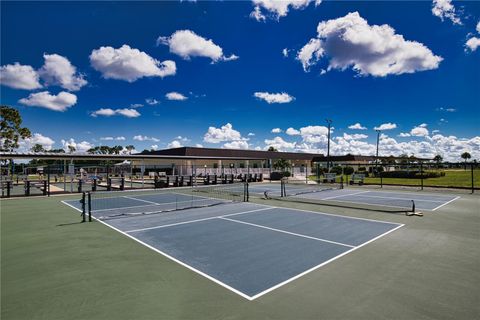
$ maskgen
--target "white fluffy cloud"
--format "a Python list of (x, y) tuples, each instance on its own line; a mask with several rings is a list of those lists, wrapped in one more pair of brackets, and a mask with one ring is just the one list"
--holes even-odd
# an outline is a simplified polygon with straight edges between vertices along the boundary
[(397, 136), (402, 137), (410, 137), (411, 136), (410, 133), (401, 133)]
[(410, 132), (411, 137), (412, 136), (421, 137), (425, 137), (429, 135), (429, 132), (425, 123), (419, 125), (418, 126), (413, 128)]
[(22, 65), (17, 62), (12, 65), (5, 65), (0, 67), (0, 84), (6, 86), (16, 89), (32, 90), (37, 89), (42, 87), (39, 81), (39, 75), (31, 66), (27, 65)]
[(159, 142), (160, 140), (160, 139), (153, 137), (146, 136), (142, 135), (137, 135), (133, 137), (133, 140), (140, 141), (148, 141)]
[(466, 47), (472, 52), (477, 50), (476, 49), (480, 46), (480, 38), (475, 37), (471, 37), (471, 38), (467, 40), (466, 45), (465, 43)]
[[(318, 6), (321, 2), (321, 0), (262, 0), (252, 0), (254, 7), (253, 11), (250, 13), (250, 17), (255, 19), (258, 21), (265, 21), (268, 16), (278, 20), (280, 17), (284, 17), (288, 14), (290, 7), (293, 9), (302, 9), (308, 6), (310, 3), (315, 2), (315, 6)], [(268, 13), (263, 12), (267, 11)]]
[(141, 115), (137, 110), (129, 108), (116, 109), (106, 108), (102, 108), (100, 109), (95, 111), (91, 113), (92, 118), (93, 117), (102, 116), (108, 116), (106, 117), (117, 115), (121, 115), (130, 118), (135, 118), (140, 116)]
[(133, 82), (143, 77), (162, 77), (175, 75), (176, 71), (176, 65), (174, 61), (168, 60), (161, 62), (153, 58), (146, 53), (126, 45), (124, 45), (118, 49), (108, 46), (98, 48), (100, 49), (93, 50), (90, 56), (90, 62), (93, 68), (102, 73), (103, 78), (110, 79), (124, 80), (129, 82)]
[(165, 95), (166, 99), (170, 100), (179, 101), (187, 100), (188, 98), (184, 95), (180, 93), (176, 92), (170, 92)]
[(218, 143), (228, 141), (234, 141), (247, 140), (241, 136), (240, 132), (234, 129), (233, 128), (232, 124), (228, 123), (219, 128), (213, 127), (209, 127), (207, 131), (204, 136), (204, 141), (210, 143)]
[(300, 135), (300, 131), (291, 127), (290, 127), (284, 132), (288, 135), (294, 136), (295, 135)]
[(94, 147), (94, 145), (89, 142), (85, 141), (77, 142), (72, 138), (68, 139), (70, 140), (66, 140), (62, 139), (61, 141), (63, 148), (66, 152), (69, 152), (69, 146), (73, 146), (75, 148), (75, 152), (79, 153), (83, 153), (90, 149)]
[(78, 91), (82, 87), (87, 84), (87, 82), (82, 74), (77, 73), (76, 69), (67, 58), (57, 54), (44, 54), (43, 56), (45, 61), (43, 66), (38, 72), (41, 77), (45, 82), (46, 86), (53, 85), (57, 85), (65, 89), (72, 91)]
[(53, 95), (46, 91), (42, 91), (44, 92), (32, 93), (26, 98), (23, 98), (18, 101), (20, 103), (27, 106), (34, 106), (41, 107), (56, 111), (65, 111), (70, 107), (76, 104), (77, 100), (76, 95), (66, 92), (61, 92), (57, 95)]
[(153, 145), (152, 146), (151, 144), (150, 149), (155, 151), (159, 149), (159, 146), (155, 144)]
[(266, 146), (267, 150), (269, 147), (273, 147), (279, 151), (290, 150), (294, 148), (295, 148), (295, 143), (288, 142), (286, 141), (282, 138), (278, 136), (272, 139), (268, 139), (264, 140), (264, 142)]
[(55, 141), (49, 137), (43, 135), (39, 133), (35, 133), (29, 138), (25, 139), (21, 139), (19, 142), (19, 151), (24, 152), (28, 152), (35, 144), (39, 144), (42, 145), (45, 150), (52, 150), (54, 143), (55, 145)]
[(271, 133), (280, 133), (283, 131), (279, 128), (273, 128), (271, 131)]
[(462, 23), (455, 11), (455, 8), (452, 3), (452, 0), (433, 0), (432, 5), (432, 13), (433, 15), (438, 17), (443, 21), (445, 20), (443, 19), (448, 19), (454, 24), (461, 25)]
[(351, 134), (344, 133), (343, 135), (343, 139), (348, 140), (346, 141), (353, 140), (359, 140), (368, 138), (368, 135), (362, 134)]
[(247, 141), (243, 140), (235, 140), (237, 141), (232, 141), (224, 144), (223, 147), (227, 149), (249, 149), (249, 145)]
[(280, 93), (257, 92), (256, 93), (255, 91), (254, 96), (255, 98), (261, 99), (265, 101), (270, 104), (275, 103), (288, 103), (294, 100), (295, 98), (287, 93), (284, 92)]
[(367, 128), (363, 126), (359, 123), (358, 122), (352, 125), (348, 126), (349, 129), (356, 130), (366, 130)]
[(210, 58), (212, 62), (236, 60), (240, 57), (233, 54), (227, 57), (225, 56), (221, 47), (217, 45), (210, 39), (203, 38), (190, 30), (178, 30), (169, 37), (159, 37), (157, 40), (157, 44), (163, 44), (169, 46), (170, 52), (174, 53), (187, 60), (193, 57), (205, 57)]
[(360, 16), (358, 12), (352, 12), (343, 17), (326, 21), (320, 22), (317, 28), (318, 37), (310, 40), (296, 55), (306, 71), (324, 57), (329, 57), (327, 70), (337, 69), (344, 70), (350, 67), (359, 74), (383, 77), (389, 75), (396, 75), (420, 71), (436, 69), (443, 58), (435, 55), (424, 45), (415, 41), (405, 40), (403, 36), (395, 33), (394, 29), (388, 25), (369, 25), (367, 21)]
[(397, 128), (397, 125), (394, 123), (384, 123), (377, 127), (374, 127), (374, 130), (382, 130), (380, 131), (391, 130)]
[(177, 140), (174, 140), (168, 144), (167, 147), (168, 148), (178, 148), (183, 147), (182, 143), (181, 142)]

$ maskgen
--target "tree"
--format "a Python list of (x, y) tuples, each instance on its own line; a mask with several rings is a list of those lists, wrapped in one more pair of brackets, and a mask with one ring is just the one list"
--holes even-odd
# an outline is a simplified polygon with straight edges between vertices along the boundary
[(20, 146), (18, 143), (19, 139), (24, 139), (32, 137), (29, 128), (21, 127), (22, 119), (19, 111), (11, 107), (5, 105), (1, 105), (0, 108), (0, 151), (12, 151)]
[(443, 161), (443, 157), (441, 155), (437, 155), (432, 159), (436, 162), (437, 166), (437, 170), (439, 167), (441, 162)]
[(290, 163), (287, 160), (283, 159), (278, 159), (273, 162), (273, 167), (274, 169), (278, 169), (283, 171), (287, 171), (285, 170), (290, 167)]
[(61, 148), (57, 149), (52, 149), (46, 152), (57, 153), (65, 153), (65, 150)]
[(120, 154), (120, 153), (123, 149), (123, 147), (119, 145), (115, 146), (110, 148), (110, 152), (113, 154), (118, 154), (116, 155)]
[(44, 152), (46, 151), (42, 145), (37, 143), (33, 146), (32, 146), (30, 150), (33, 152), (37, 153), (40, 152)]
[(68, 145), (69, 152), (72, 153), (76, 151), (76, 150), (75, 146), (71, 145)]
[(467, 160), (471, 158), (471, 154), (467, 152), (465, 152), (461, 154), (461, 159), (462, 157), (465, 161), (465, 169), (466, 171), (467, 161)]
[(131, 154), (132, 151), (136, 149), (135, 148), (133, 145), (127, 145), (125, 148), (126, 151), (127, 149), (128, 154)]
[(267, 151), (276, 152), (278, 152), (278, 150), (272, 146), (270, 146)]

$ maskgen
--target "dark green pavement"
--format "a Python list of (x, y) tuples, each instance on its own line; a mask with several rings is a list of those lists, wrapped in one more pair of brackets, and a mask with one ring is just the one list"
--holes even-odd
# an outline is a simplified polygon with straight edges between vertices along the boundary
[(471, 319), (480, 318), (480, 195), (461, 194), (461, 199), (421, 218), (390, 214), (278, 202), (261, 202), (265, 204), (278, 205), (404, 223), (404, 227), (282, 287), (253, 301), (249, 301), (97, 222), (81, 224), (79, 214), (59, 202), (73, 197), (61, 197), (2, 200), (0, 204), (1, 214), (1, 319), (253, 319)]

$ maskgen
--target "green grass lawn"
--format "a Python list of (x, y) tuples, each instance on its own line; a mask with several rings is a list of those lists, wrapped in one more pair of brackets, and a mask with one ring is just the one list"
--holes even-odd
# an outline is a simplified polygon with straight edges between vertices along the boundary
[[(471, 170), (460, 170), (445, 170), (445, 176), (436, 178), (429, 178), (423, 180), (424, 186), (431, 186), (454, 187), (471, 187)], [(408, 185), (414, 185), (418, 186), (422, 183), (420, 179), (392, 178), (383, 178), (383, 184)], [(476, 188), (480, 188), (480, 170), (474, 170), (474, 184)], [(369, 178), (365, 178), (365, 183), (376, 184), (380, 184), (380, 178), (367, 177)]]

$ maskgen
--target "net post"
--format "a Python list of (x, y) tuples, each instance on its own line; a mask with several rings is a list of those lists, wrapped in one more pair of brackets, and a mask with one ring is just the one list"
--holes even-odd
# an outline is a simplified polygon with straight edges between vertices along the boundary
[(125, 187), (125, 178), (123, 177), (121, 177), (120, 184), (120, 190), (123, 191)]
[(30, 182), (28, 179), (24, 181), (25, 196), (30, 196)]
[(88, 221), (91, 222), (92, 222), (92, 218), (91, 207), (92, 207), (91, 202), (91, 194), (89, 191), (87, 195), (88, 201)]
[(340, 181), (340, 189), (343, 189), (344, 187), (344, 177), (342, 173)]
[(10, 194), (11, 190), (10, 190), (12, 186), (12, 181), (8, 181), (6, 182), (7, 192), (7, 198), (10, 198)]
[(82, 194), (81, 202), (82, 214), (81, 212), (82, 219), (81, 223), (86, 222), (86, 194), (84, 191)]

